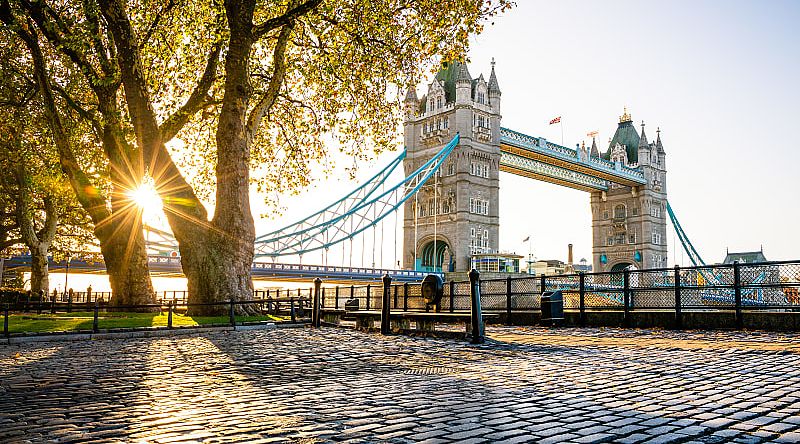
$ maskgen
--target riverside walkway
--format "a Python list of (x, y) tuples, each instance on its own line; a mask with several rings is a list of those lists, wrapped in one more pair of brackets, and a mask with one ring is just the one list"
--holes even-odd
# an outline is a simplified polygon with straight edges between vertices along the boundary
[(333, 328), (208, 332), (188, 336), (0, 345), (0, 442), (323, 442), (541, 442), (705, 443), (800, 442), (800, 334), (748, 332), (684, 332), (649, 330), (489, 327), (487, 344), (475, 346), (453, 340), (380, 335)]

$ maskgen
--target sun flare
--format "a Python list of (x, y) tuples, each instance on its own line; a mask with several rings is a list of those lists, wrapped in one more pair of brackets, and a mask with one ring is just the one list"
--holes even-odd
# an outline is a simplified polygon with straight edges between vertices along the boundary
[(162, 210), (162, 205), (161, 200), (152, 183), (145, 182), (135, 189), (130, 191), (128, 195), (145, 214), (152, 215), (159, 214)]

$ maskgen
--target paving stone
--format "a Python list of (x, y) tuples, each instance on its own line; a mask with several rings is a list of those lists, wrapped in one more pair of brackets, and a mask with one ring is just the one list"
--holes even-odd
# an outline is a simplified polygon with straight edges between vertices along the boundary
[[(231, 442), (431, 442), (589, 442), (696, 441), (708, 443), (742, 441), (800, 442), (800, 399), (793, 384), (800, 378), (800, 337), (797, 333), (735, 332), (689, 332), (625, 329), (489, 327), (487, 344), (476, 347), (458, 341), (401, 336), (389, 337), (333, 328), (201, 333), (169, 338), (133, 338), (124, 340), (0, 345), (0, 441), (23, 442)], [(426, 374), (413, 369), (457, 369), (450, 373)], [(793, 352), (774, 353), (775, 343)]]

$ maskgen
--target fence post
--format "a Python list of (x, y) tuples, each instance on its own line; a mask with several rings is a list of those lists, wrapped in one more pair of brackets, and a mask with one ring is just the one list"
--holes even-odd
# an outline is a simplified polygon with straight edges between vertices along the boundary
[(67, 312), (69, 313), (73, 312), (72, 311), (73, 294), (69, 293), (68, 296), (68, 303)]
[(170, 329), (174, 328), (173, 327), (173, 310), (174, 310), (173, 306), (174, 302), (169, 300), (168, 305), (168, 312), (167, 327)]
[[(354, 299), (354, 285), (351, 285), (350, 288), (350, 300)], [(359, 306), (360, 308), (360, 303)]]
[(369, 283), (366, 288), (366, 308), (364, 309), (369, 310), (370, 308), (371, 288), (371, 286)]
[(469, 273), (471, 293), (471, 325), (472, 329), (471, 334), (471, 343), (476, 344), (484, 343), (485, 339), (484, 334), (484, 327), (482, 315), (480, 295), (480, 274), (474, 267)]
[(580, 272), (579, 275), (579, 323), (583, 328), (586, 324), (586, 320), (585, 291), (585, 276), (584, 272)]
[(449, 284), (450, 290), (450, 313), (454, 312), (455, 289), (455, 281), (451, 280)]
[(235, 327), (235, 312), (234, 299), (232, 298), (230, 299), (229, 312), (229, 317), (230, 325), (234, 327)]
[(512, 309), (512, 280), (509, 275), (506, 280), (506, 320), (505, 324), (508, 325), (510, 324), (510, 321)]
[(5, 337), (9, 337), (10, 336), (9, 331), (9, 304), (5, 304), (4, 311), (4, 322), (3, 333)]
[(674, 270), (674, 284), (675, 306), (675, 326), (678, 330), (682, 328), (682, 319), (681, 296), (681, 288), (680, 269), (679, 265), (675, 265)]
[(320, 294), (322, 282), (321, 278), (314, 278), (314, 292), (313, 301), (312, 316), (313, 326), (318, 329), (321, 325), (320, 312)]
[(381, 334), (386, 335), (390, 334), (390, 314), (391, 292), (391, 283), (392, 279), (387, 273), (382, 277), (383, 285), (383, 294), (381, 312)]
[(406, 281), (403, 286), (404, 290), (403, 295), (403, 307), (404, 311), (408, 311), (408, 303), (409, 289), (409, 285)]
[(99, 302), (95, 299), (93, 318), (93, 332), (98, 334), (99, 330)]
[(734, 282), (735, 304), (735, 317), (736, 327), (740, 329), (743, 328), (742, 302), (741, 287), (740, 267), (738, 261), (734, 261), (733, 265), (734, 275)]
[(42, 300), (44, 296), (44, 294), (43, 290), (39, 290), (38, 306), (37, 310), (37, 314), (41, 315), (42, 311)]
[(399, 286), (397, 285), (392, 286), (394, 287), (394, 288), (393, 306), (396, 310), (398, 306), (398, 297), (399, 289), (398, 291)]
[(623, 323), (625, 327), (630, 327), (630, 290), (629, 271), (627, 268), (623, 270), (623, 302), (624, 314)]
[(545, 274), (542, 274), (540, 277), (540, 293), (544, 294), (543, 293), (546, 291), (546, 278)]

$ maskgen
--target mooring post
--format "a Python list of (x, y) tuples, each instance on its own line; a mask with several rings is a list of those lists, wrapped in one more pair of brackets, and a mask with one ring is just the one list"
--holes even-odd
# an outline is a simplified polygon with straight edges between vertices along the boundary
[(510, 321), (512, 309), (512, 280), (510, 276), (506, 280), (506, 320), (505, 324), (508, 325), (510, 324)]
[(366, 289), (366, 310), (370, 310), (371, 289), (371, 284), (367, 284)]
[(95, 299), (93, 318), (93, 332), (98, 334), (99, 330), (99, 302)]
[(315, 278), (314, 283), (314, 294), (313, 298), (312, 319), (313, 327), (318, 328), (321, 326), (320, 311), (320, 300), (322, 280), (319, 278)]
[(451, 280), (449, 284), (449, 291), (450, 289), (449, 299), (450, 305), (449, 310), (451, 313), (454, 312), (455, 292), (455, 281)]
[(675, 326), (678, 330), (682, 328), (682, 319), (681, 296), (681, 290), (680, 267), (677, 265), (675, 265), (674, 272), (674, 284), (675, 306)]
[(168, 304), (168, 312), (167, 327), (170, 329), (174, 328), (173, 327), (173, 307), (174, 301), (169, 301)]
[(623, 323), (625, 327), (630, 327), (630, 288), (629, 271), (627, 268), (623, 270), (623, 305), (624, 314)]
[(474, 267), (469, 273), (471, 292), (471, 325), (472, 329), (471, 334), (472, 336), (471, 343), (476, 344), (484, 343), (485, 339), (485, 333), (481, 307), (480, 292), (480, 274)]
[(579, 322), (581, 326), (586, 326), (585, 299), (585, 276), (584, 272), (580, 272), (579, 275)]
[(387, 335), (391, 333), (390, 324), (390, 315), (391, 293), (391, 283), (392, 279), (387, 273), (382, 277), (383, 285), (383, 294), (381, 312), (381, 332), (383, 335)]
[(736, 327), (739, 329), (743, 328), (744, 324), (743, 322), (742, 305), (741, 283), (740, 266), (739, 261), (733, 261), (734, 281), (735, 309), (735, 319)]

